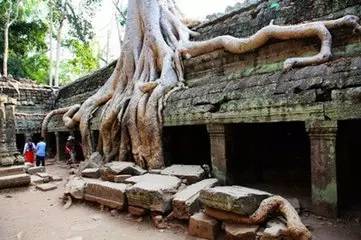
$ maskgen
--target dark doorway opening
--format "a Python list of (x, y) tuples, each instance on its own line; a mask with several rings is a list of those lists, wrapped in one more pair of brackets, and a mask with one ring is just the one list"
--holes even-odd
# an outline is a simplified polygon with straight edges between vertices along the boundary
[(340, 121), (338, 125), (337, 143), (336, 144), (337, 154), (336, 158), (337, 170), (338, 196), (339, 210), (342, 215), (350, 215), (358, 217), (361, 217), (361, 176), (360, 172), (361, 166), (361, 142), (360, 138), (361, 134), (361, 120), (351, 120), (349, 121)]
[(230, 182), (234, 184), (252, 187), (268, 191), (275, 194), (280, 194), (286, 197), (297, 197), (305, 205), (309, 206), (311, 197), (311, 177), (310, 154), (310, 148), (309, 139), (303, 122), (284, 122), (280, 123), (263, 123), (241, 124), (234, 124), (230, 126), (231, 141), (230, 152), (230, 160), (228, 164), (228, 171)]
[(20, 152), (22, 155), (24, 147), (26, 141), (25, 134), (16, 134), (16, 145), (18, 152)]
[(35, 144), (39, 142), (41, 137), (41, 134), (39, 133), (33, 133), (31, 139), (32, 137), (32, 140)]
[(56, 154), (56, 137), (54, 132), (49, 132), (47, 135), (46, 139), (47, 149), (47, 154), (48, 158), (54, 158)]
[(211, 167), (210, 154), (210, 149), (209, 138), (207, 130), (205, 125), (194, 125), (190, 126), (165, 127), (163, 131), (163, 137), (164, 151), (165, 161), (166, 165), (177, 164), (196, 165), (200, 165), (207, 164)]

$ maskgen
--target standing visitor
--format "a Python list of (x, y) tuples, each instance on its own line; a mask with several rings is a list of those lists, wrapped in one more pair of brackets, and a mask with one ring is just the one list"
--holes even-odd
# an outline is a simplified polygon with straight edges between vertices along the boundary
[(44, 139), (42, 136), (40, 139), (40, 142), (37, 143), (36, 148), (36, 166), (42, 165), (40, 166), (45, 166), (46, 147), (46, 142), (45, 144)]
[(23, 155), (24, 155), (25, 162), (29, 163), (33, 165), (35, 157), (35, 145), (32, 141), (31, 138), (28, 138), (26, 143), (25, 144), (23, 151)]

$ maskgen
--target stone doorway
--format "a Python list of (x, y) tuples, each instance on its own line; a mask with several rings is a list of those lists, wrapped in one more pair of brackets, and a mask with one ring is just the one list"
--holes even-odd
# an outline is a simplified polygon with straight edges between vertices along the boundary
[(338, 199), (339, 211), (341, 215), (356, 215), (356, 217), (361, 217), (361, 176), (360, 172), (361, 166), (361, 120), (351, 120), (347, 121), (340, 121), (338, 124), (338, 129), (336, 146), (337, 154), (336, 161), (337, 169)]
[(231, 184), (235, 184), (257, 188), (288, 197), (296, 197), (305, 204), (311, 205), (311, 177), (310, 154), (310, 148), (309, 139), (303, 122), (280, 122), (278, 123), (268, 123), (236, 124), (230, 125), (230, 160), (227, 165), (228, 178)]
[(207, 164), (211, 167), (210, 154), (210, 143), (206, 125), (193, 125), (191, 126), (185, 126), (165, 127), (163, 131), (164, 154), (165, 158), (166, 165), (177, 164), (196, 165), (200, 165)]
[(20, 152), (22, 155), (24, 147), (26, 140), (25, 134), (16, 134), (16, 145), (18, 152)]

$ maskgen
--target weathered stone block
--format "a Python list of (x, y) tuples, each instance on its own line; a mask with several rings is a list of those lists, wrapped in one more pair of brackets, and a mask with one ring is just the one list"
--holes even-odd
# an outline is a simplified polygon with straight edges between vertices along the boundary
[(114, 178), (114, 182), (119, 183), (125, 183), (128, 178), (132, 177), (132, 175), (127, 174), (124, 174), (120, 175), (116, 175)]
[(40, 172), (36, 173), (36, 175), (42, 178), (43, 178), (44, 182), (44, 183), (48, 183), (48, 182), (52, 181), (52, 176), (45, 172)]
[(88, 180), (85, 189), (84, 199), (90, 201), (96, 202), (103, 205), (110, 207), (110, 208), (121, 209), (125, 206), (126, 202), (125, 192), (127, 185), (119, 183), (106, 182), (99, 180), (92, 179), (94, 180)]
[(81, 173), (82, 177), (90, 178), (94, 178), (96, 179), (100, 177), (100, 172), (99, 168), (86, 168), (88, 169), (84, 169)]
[(131, 162), (111, 162), (104, 165), (104, 166), (100, 168), (101, 178), (106, 181), (114, 181), (114, 177), (117, 175), (121, 175), (128, 174), (133, 176), (134, 175), (142, 175), (148, 172), (144, 170), (133, 163)]
[(43, 178), (36, 175), (31, 175), (31, 184), (34, 185), (42, 184), (44, 183), (44, 179)]
[(19, 174), (17, 175), (13, 175), (0, 177), (0, 189), (7, 188), (15, 187), (28, 186), (30, 183), (30, 175), (26, 174)]
[(41, 172), (45, 172), (45, 167), (43, 166), (40, 166), (36, 167), (31, 167), (27, 169), (27, 173), (31, 174), (35, 174)]
[(216, 239), (218, 232), (219, 234), (220, 228), (220, 223), (216, 220), (208, 216), (203, 213), (196, 213), (190, 218), (188, 232), (190, 235), (201, 238), (212, 240)]
[(10, 167), (0, 168), (0, 177), (3, 176), (16, 175), (20, 174), (25, 173), (24, 171), (24, 167), (23, 165), (21, 166), (14, 166)]
[(78, 177), (71, 177), (67, 183), (65, 187), (64, 194), (68, 194), (74, 198), (77, 199), (83, 199), (84, 197), (84, 193), (87, 182), (82, 178)]
[(200, 201), (205, 205), (209, 207), (235, 213), (240, 215), (247, 216), (251, 215), (259, 206), (262, 201), (266, 198), (270, 197), (272, 195), (266, 192), (244, 187), (238, 186), (220, 186), (200, 191)]
[(42, 191), (49, 191), (53, 190), (57, 188), (57, 186), (51, 183), (43, 183), (45, 184), (40, 184), (36, 185), (36, 188)]
[(260, 227), (257, 225), (248, 225), (240, 224), (228, 223), (224, 223), (224, 229), (226, 234), (225, 239), (226, 240), (256, 240), (257, 231)]
[(164, 213), (171, 210), (171, 202), (174, 194), (177, 190), (181, 183), (181, 181), (178, 177), (152, 174), (147, 174), (133, 177), (127, 179), (127, 181), (135, 184), (126, 190), (126, 194), (128, 199), (128, 203), (129, 205), (141, 207), (152, 211), (156, 211)]
[(206, 179), (199, 182), (186, 187), (186, 188), (174, 195), (173, 202), (173, 213), (174, 217), (181, 219), (189, 219), (194, 213), (199, 211), (200, 207), (199, 200), (198, 202), (199, 195), (201, 190), (206, 189), (207, 189), (214, 186), (218, 183), (218, 179), (212, 178), (214, 179)]
[(187, 180), (187, 184), (192, 184), (201, 180), (205, 178), (206, 174), (202, 167), (198, 165), (171, 165), (173, 166), (168, 167), (161, 171), (162, 176), (163, 175), (168, 175), (175, 176), (182, 179), (186, 179)]

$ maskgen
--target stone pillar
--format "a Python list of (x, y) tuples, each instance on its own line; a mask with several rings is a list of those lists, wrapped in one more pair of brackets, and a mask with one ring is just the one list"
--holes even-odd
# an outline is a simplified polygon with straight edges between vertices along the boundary
[(309, 134), (310, 140), (311, 159), (312, 191), (312, 199), (313, 211), (317, 214), (329, 217), (337, 217), (337, 205), (338, 201), (337, 196), (336, 162), (336, 143), (337, 121), (314, 121), (306, 123), (306, 128)]
[(56, 146), (56, 154), (55, 159), (57, 162), (60, 161), (60, 152), (61, 150), (60, 145), (59, 132), (55, 132)]
[(227, 164), (229, 157), (229, 145), (228, 143), (229, 135), (227, 127), (223, 124), (211, 124), (206, 126), (209, 134), (210, 140), (211, 161), (212, 165), (212, 173), (221, 183), (225, 184), (227, 181)]
[(15, 103), (11, 101), (9, 101), (9, 102), (5, 104), (6, 122), (6, 136), (7, 148), (10, 154), (16, 154), (18, 153), (16, 145), (16, 134), (15, 115)]

